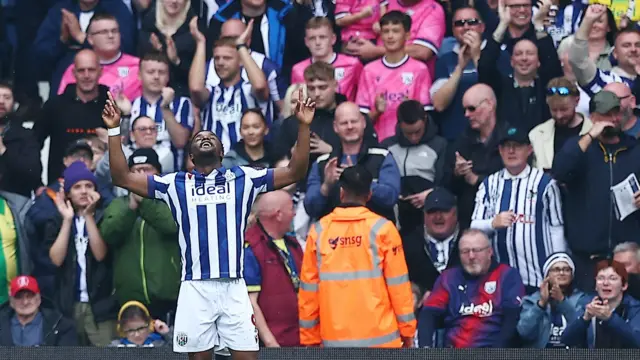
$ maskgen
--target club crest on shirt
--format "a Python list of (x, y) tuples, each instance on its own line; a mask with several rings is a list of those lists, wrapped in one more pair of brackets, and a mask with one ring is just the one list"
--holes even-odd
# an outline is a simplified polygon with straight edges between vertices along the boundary
[(345, 69), (341, 67), (337, 67), (339, 68), (335, 68), (335, 80), (337, 81), (341, 81), (345, 76)]
[(409, 72), (402, 72), (401, 75), (402, 81), (404, 85), (410, 85), (413, 83), (414, 75), (413, 73)]
[(489, 281), (484, 284), (484, 289), (487, 294), (492, 294), (495, 292), (496, 288), (496, 281)]
[(178, 332), (177, 334), (176, 332), (176, 340), (175, 340), (177, 345), (182, 347), (186, 346), (188, 342), (188, 338), (187, 334), (182, 332)]
[(118, 72), (118, 75), (123, 78), (128, 76), (129, 74), (129, 68), (127, 67), (119, 67), (117, 68)]

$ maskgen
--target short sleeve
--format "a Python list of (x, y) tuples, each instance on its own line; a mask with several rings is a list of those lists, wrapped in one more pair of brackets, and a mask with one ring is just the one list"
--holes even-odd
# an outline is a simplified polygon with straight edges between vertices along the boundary
[(261, 169), (244, 166), (240, 167), (247, 178), (251, 180), (253, 188), (259, 193), (266, 192), (274, 190), (274, 170), (269, 168), (265, 168)]
[(522, 299), (524, 298), (525, 294), (524, 286), (520, 275), (518, 271), (513, 268), (509, 268), (505, 275), (502, 286), (502, 306), (505, 308), (520, 308), (522, 304)]
[(336, 0), (335, 4), (335, 19), (339, 19), (349, 14), (350, 13), (353, 1), (349, 0)]
[(370, 84), (370, 78), (368, 75), (368, 69), (365, 67), (361, 76), (358, 84), (358, 88), (356, 98), (356, 102), (359, 107), (361, 112), (367, 114), (370, 112), (371, 108), (374, 104), (375, 94), (375, 87)]
[(432, 3), (433, 9), (427, 15), (420, 24), (415, 38), (412, 42), (417, 45), (425, 46), (433, 51), (434, 55), (438, 56), (439, 48), (443, 40), (446, 28), (444, 11), (438, 3), (434, 2)]
[(428, 307), (442, 310), (446, 309), (449, 303), (449, 293), (446, 284), (449, 277), (446, 271), (440, 275), (437, 279), (431, 292), (431, 293), (424, 303), (424, 307)]
[(261, 273), (259, 264), (251, 247), (247, 244), (245, 244), (244, 258), (243, 267), (243, 275), (249, 292), (259, 292), (261, 289)]
[(418, 77), (419, 81), (416, 84), (420, 84), (419, 89), (419, 95), (418, 93), (420, 103), (424, 105), (424, 110), (428, 111), (433, 110), (433, 106), (431, 100), (430, 92), (432, 81), (428, 69), (425, 68), (424, 70), (420, 72)]
[(168, 193), (169, 187), (173, 184), (175, 179), (176, 173), (172, 173), (163, 176), (153, 175), (148, 177), (148, 185), (147, 183), (148, 191), (148, 198), (161, 200), (168, 203), (169, 197)]

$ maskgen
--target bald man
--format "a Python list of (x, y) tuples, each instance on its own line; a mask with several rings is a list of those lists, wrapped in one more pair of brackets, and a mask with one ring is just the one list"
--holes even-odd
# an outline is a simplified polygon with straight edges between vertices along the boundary
[(552, 39), (545, 33), (540, 33), (541, 38), (534, 42), (535, 39), (521, 39), (515, 43), (510, 60), (514, 73), (510, 76), (502, 73), (497, 64), (502, 53), (500, 45), (494, 40), (495, 36), (489, 38), (478, 63), (478, 81), (490, 85), (493, 90), (500, 105), (498, 115), (499, 121), (505, 121), (527, 133), (533, 128), (549, 119), (551, 115), (546, 101), (547, 85), (551, 79), (563, 75), (561, 64)]
[(371, 146), (364, 140), (365, 128), (367, 123), (358, 106), (352, 102), (343, 102), (336, 108), (333, 128), (339, 139), (340, 143), (332, 148), (331, 153), (320, 155), (312, 166), (307, 182), (307, 191), (304, 201), (304, 208), (312, 219), (318, 219), (330, 213), (340, 202), (337, 181), (344, 168), (357, 164), (364, 165), (377, 181), (371, 185), (372, 196), (366, 207), (375, 212), (395, 222), (395, 217), (393, 209), (400, 195), (400, 174), (396, 163), (391, 153), (382, 147)]
[(462, 102), (465, 117), (469, 120), (469, 126), (465, 131), (450, 148), (446, 168), (447, 173), (443, 180), (443, 184), (449, 184), (450, 189), (458, 198), (458, 216), (462, 230), (469, 227), (475, 202), (475, 195), (479, 185), (485, 177), (503, 168), (502, 160), (498, 151), (498, 141), (502, 134), (508, 127), (507, 121), (497, 122), (496, 110), (497, 106), (496, 97), (491, 87), (481, 83), (473, 86), (464, 93)]
[(636, 138), (640, 138), (640, 122), (634, 112), (636, 108), (636, 99), (631, 90), (626, 84), (618, 82), (614, 82), (606, 85), (603, 89), (612, 92), (620, 99), (621, 109), (623, 113), (623, 126), (622, 128), (625, 133)]
[(246, 231), (246, 240), (244, 258), (244, 276), (254, 312), (258, 334), (263, 346), (272, 347), (289, 347), (300, 346), (299, 327), (297, 308), (297, 291), (299, 287), (299, 273), (302, 261), (303, 251), (295, 238), (288, 235), (294, 215), (294, 206), (290, 194), (281, 190), (263, 194), (254, 205), (254, 211), (258, 221)]
[(63, 159), (67, 147), (72, 143), (94, 133), (96, 128), (105, 126), (101, 118), (102, 109), (106, 101), (108, 88), (98, 83), (102, 73), (99, 58), (94, 51), (86, 49), (78, 52), (75, 57), (72, 67), (73, 83), (66, 87), (63, 93), (51, 97), (44, 105), (41, 117), (35, 122), (34, 129), (41, 148), (47, 136), (51, 138), (50, 142), (48, 166), (48, 184), (54, 183), (61, 175), (64, 168)]
[[(269, 59), (264, 54), (250, 49), (250, 54), (255, 63), (263, 72), (268, 82), (270, 97), (267, 108), (262, 110), (270, 124), (275, 120), (276, 110), (282, 110), (284, 98), (288, 86), (285, 78), (280, 75), (280, 70), (276, 63)], [(245, 31), (246, 25), (241, 21), (237, 19), (229, 19), (222, 24), (221, 31), (221, 37), (237, 37)], [(219, 78), (215, 71), (214, 59), (212, 57), (207, 64), (206, 85), (214, 86), (220, 82)], [(241, 76), (244, 81), (249, 82), (248, 74), (243, 67), (241, 71)], [(250, 48), (251, 37), (247, 38), (247, 46)], [(274, 103), (277, 108), (274, 108)]]

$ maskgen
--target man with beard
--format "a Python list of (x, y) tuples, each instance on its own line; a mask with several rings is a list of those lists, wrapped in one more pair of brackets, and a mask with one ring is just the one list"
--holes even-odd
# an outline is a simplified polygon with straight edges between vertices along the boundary
[(120, 145), (120, 113), (111, 94), (101, 115), (108, 129), (110, 153), (110, 167), (114, 185), (125, 188), (138, 195), (165, 201), (170, 207), (178, 227), (182, 269), (182, 282), (178, 300), (173, 344), (175, 352), (188, 353), (191, 360), (211, 360), (213, 351), (230, 349), (233, 360), (254, 360), (258, 358), (258, 333), (251, 304), (243, 277), (242, 263), (246, 222), (256, 196), (263, 192), (279, 189), (299, 181), (305, 176), (310, 148), (310, 126), (315, 110), (315, 104), (309, 99), (304, 99), (300, 90), (295, 112), (299, 120), (298, 139), (289, 166), (272, 169), (256, 169), (251, 167), (237, 166), (227, 169), (222, 166), (223, 147), (219, 138), (211, 131), (199, 131), (188, 146), (189, 156), (195, 167), (193, 171), (173, 173), (162, 176), (151, 176), (130, 172)]
[(552, 166), (554, 155), (562, 148), (566, 141), (572, 137), (586, 134), (591, 127), (591, 122), (587, 116), (576, 111), (577, 104), (580, 102), (580, 93), (575, 83), (564, 77), (553, 78), (548, 84), (546, 91), (546, 102), (549, 107), (551, 118), (545, 122), (533, 128), (529, 134), (529, 138), (533, 147), (535, 159), (533, 164), (536, 168), (544, 170), (550, 170)]
[(634, 111), (636, 107), (636, 98), (633, 94), (631, 88), (623, 83), (614, 82), (607, 84), (604, 88), (604, 90), (611, 91), (620, 99), (622, 116), (623, 116), (622, 123), (622, 130), (627, 134), (636, 138), (640, 138), (640, 122)]
[[(570, 139), (556, 155), (553, 163), (552, 172), (557, 181), (566, 185), (567, 192), (564, 200), (567, 241), (576, 265), (576, 286), (585, 291), (591, 291), (594, 285), (596, 261), (610, 254), (616, 245), (627, 240), (630, 234), (640, 234), (640, 212), (634, 212), (621, 221), (616, 214), (611, 187), (623, 181), (631, 174), (640, 177), (640, 149), (635, 138), (625, 134), (622, 130), (622, 117), (620, 99), (614, 93), (603, 90), (590, 99), (590, 115), (593, 125), (587, 134)], [(640, 207), (640, 190), (634, 194), (636, 207)]]

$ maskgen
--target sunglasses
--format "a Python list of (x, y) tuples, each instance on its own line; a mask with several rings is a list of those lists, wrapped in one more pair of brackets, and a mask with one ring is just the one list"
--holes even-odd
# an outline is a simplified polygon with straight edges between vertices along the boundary
[(570, 89), (566, 87), (551, 87), (547, 89), (547, 95), (551, 96), (552, 95), (557, 95), (564, 96), (575, 95), (575, 93)]
[(472, 26), (479, 25), (481, 22), (482, 21), (476, 18), (472, 18), (470, 19), (463, 19), (454, 21), (454, 26), (457, 27), (463, 27), (466, 25)]
[(484, 102), (487, 100), (485, 99), (484, 99), (481, 101), (476, 105), (467, 106), (463, 108), (466, 111), (471, 112), (471, 113), (476, 111), (479, 106)]

